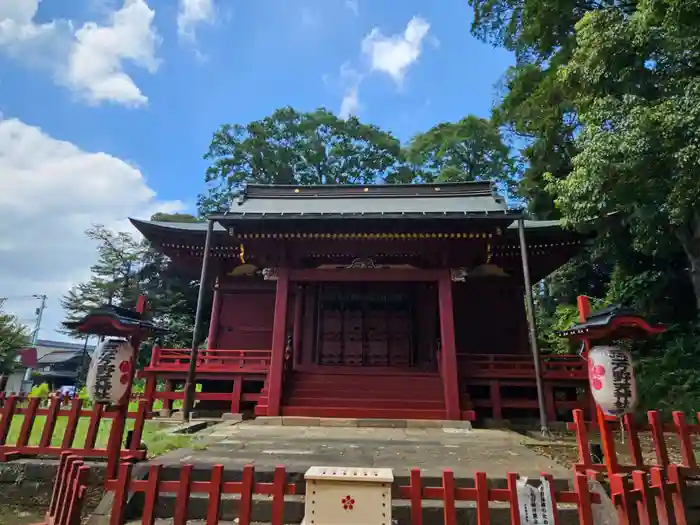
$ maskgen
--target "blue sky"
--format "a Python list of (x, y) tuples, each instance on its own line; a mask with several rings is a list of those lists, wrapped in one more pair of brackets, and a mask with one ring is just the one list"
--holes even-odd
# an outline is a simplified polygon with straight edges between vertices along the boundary
[[(478, 41), (470, 35), (471, 11), (465, 0), (418, 1), (360, 0), (78, 0), (1, 0), (0, 5), (0, 190), (0, 240), (0, 297), (47, 292), (50, 302), (42, 338), (51, 338), (61, 315), (58, 299), (70, 285), (85, 278), (94, 259), (94, 249), (81, 234), (93, 221), (120, 228), (128, 215), (147, 216), (155, 210), (191, 210), (202, 187), (206, 163), (202, 159), (214, 130), (223, 123), (246, 123), (287, 105), (306, 111), (323, 105), (336, 112), (351, 110), (363, 120), (391, 131), (403, 141), (441, 121), (456, 120), (470, 113), (487, 116), (496, 97), (496, 85), (513, 57)], [(51, 239), (37, 247), (36, 238)]]

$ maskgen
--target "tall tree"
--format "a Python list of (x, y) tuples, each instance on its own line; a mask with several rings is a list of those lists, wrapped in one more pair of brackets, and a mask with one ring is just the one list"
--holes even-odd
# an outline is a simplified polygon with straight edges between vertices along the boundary
[(199, 198), (199, 209), (201, 214), (227, 207), (233, 191), (243, 183), (308, 184), (346, 184), (371, 183), (397, 168), (401, 149), (399, 140), (375, 126), (361, 123), (355, 116), (344, 121), (323, 108), (305, 114), (288, 107), (276, 111), (266, 118), (243, 125), (224, 124), (215, 133), (205, 158), (211, 162), (205, 178), (210, 190)]
[(20, 350), (28, 345), (30, 341), (30, 333), (26, 326), (22, 325), (15, 316), (6, 313), (0, 310), (0, 375), (5, 375), (11, 373), (14, 369), (16, 365), (16, 359)]
[(552, 179), (549, 186), (565, 219), (574, 225), (595, 219), (604, 225), (610, 213), (617, 213), (630, 232), (636, 249), (645, 254), (673, 254), (680, 246), (686, 255), (688, 272), (695, 292), (697, 308), (700, 313), (700, 1), (670, 0), (664, 2), (640, 2), (632, 14), (613, 9), (588, 13), (577, 25), (577, 46), (560, 76), (573, 97), (583, 128), (576, 140), (579, 150), (573, 160), (573, 171), (564, 179)]
[[(498, 128), (489, 120), (470, 115), (458, 122), (438, 124), (426, 132), (416, 135), (409, 144), (406, 153), (407, 160), (414, 168), (411, 173), (412, 181), (430, 182), (439, 181), (497, 181), (510, 187), (514, 180), (516, 167), (508, 146), (504, 141)], [(398, 172), (396, 178), (400, 178), (402, 174)]]
[[(105, 304), (112, 304), (130, 308), (135, 306), (139, 293), (138, 274), (142, 265), (146, 247), (126, 232), (114, 232), (101, 225), (96, 225), (86, 230), (86, 236), (97, 244), (98, 260), (91, 268), (91, 276), (88, 281), (74, 285), (62, 299), (61, 304), (69, 319), (73, 321), (80, 319), (91, 310)], [(66, 333), (75, 336), (79, 335), (68, 331)]]
[[(92, 268), (92, 274), (88, 281), (74, 285), (62, 300), (62, 305), (69, 319), (74, 320), (83, 316), (92, 309), (105, 304), (113, 304), (133, 309), (140, 294), (145, 294), (149, 300), (149, 316), (157, 323), (170, 331), (162, 337), (161, 344), (171, 347), (186, 347), (190, 345), (199, 283), (176, 268), (167, 256), (157, 252), (145, 241), (139, 241), (130, 234), (113, 232), (101, 226), (94, 226), (86, 232), (87, 236), (96, 242), (99, 256), (98, 261)], [(157, 213), (150, 219), (165, 222), (195, 222), (197, 218), (188, 214), (169, 214)], [(147, 351), (140, 353), (140, 358), (147, 359), (148, 355)]]

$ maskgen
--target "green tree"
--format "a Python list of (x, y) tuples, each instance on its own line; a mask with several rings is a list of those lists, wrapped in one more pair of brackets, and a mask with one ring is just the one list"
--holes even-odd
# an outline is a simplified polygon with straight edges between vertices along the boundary
[(364, 124), (354, 117), (343, 120), (323, 108), (305, 114), (288, 107), (274, 111), (272, 115), (245, 125), (223, 125), (215, 133), (205, 158), (211, 162), (205, 178), (209, 188), (206, 194), (200, 195), (198, 205), (201, 214), (228, 207), (232, 191), (245, 182), (269, 184), (369, 184), (399, 168), (401, 150), (399, 141), (389, 133), (381, 130), (376, 126)]
[[(74, 285), (62, 300), (62, 305), (69, 320), (79, 319), (93, 309), (105, 304), (112, 304), (129, 308), (135, 307), (138, 296), (145, 293), (149, 301), (147, 315), (155, 322), (169, 330), (161, 339), (161, 344), (167, 347), (190, 347), (199, 286), (195, 276), (185, 275), (179, 268), (174, 268), (171, 260), (165, 255), (154, 250), (146, 240), (138, 240), (128, 233), (115, 233), (99, 225), (87, 230), (86, 235), (97, 243), (98, 261), (92, 268), (92, 274), (88, 281)], [(171, 214), (157, 213), (150, 219), (166, 222), (196, 222), (197, 218), (189, 214)], [(144, 346), (138, 357), (141, 364), (150, 358), (150, 344)], [(83, 339), (84, 335), (69, 333), (75, 337)]]
[[(95, 225), (86, 231), (86, 236), (97, 244), (98, 260), (91, 268), (91, 276), (86, 282), (73, 285), (61, 300), (62, 308), (68, 313), (67, 320), (75, 321), (81, 318), (94, 308), (107, 304), (133, 308), (136, 304), (140, 291), (138, 275), (143, 264), (147, 246), (133, 238), (130, 234), (123, 232), (114, 232), (101, 225)], [(78, 337), (84, 337), (66, 330), (66, 333)]]
[[(489, 120), (470, 115), (458, 122), (450, 123), (440, 123), (429, 130), (414, 137), (406, 150), (406, 159), (413, 168), (410, 172), (412, 179), (404, 182), (467, 181), (496, 181), (510, 187), (514, 180), (516, 166), (510, 154), (510, 149), (504, 141), (498, 128)], [(403, 174), (399, 172), (395, 178), (400, 178)]]
[(0, 375), (5, 375), (11, 373), (17, 365), (17, 358), (19, 350), (26, 347), (30, 342), (30, 334), (28, 329), (18, 321), (16, 317), (0, 310)]
[(610, 9), (587, 14), (577, 25), (577, 46), (566, 66), (562, 68), (560, 78), (574, 98), (582, 129), (576, 141), (578, 148), (571, 173), (564, 179), (552, 178), (549, 187), (565, 220), (573, 225), (596, 220), (604, 227), (611, 213), (617, 213), (631, 233), (635, 249), (644, 254), (668, 256), (681, 247), (687, 258), (687, 267), (696, 298), (696, 307), (700, 311), (700, 93), (700, 1), (641, 2), (632, 14)]

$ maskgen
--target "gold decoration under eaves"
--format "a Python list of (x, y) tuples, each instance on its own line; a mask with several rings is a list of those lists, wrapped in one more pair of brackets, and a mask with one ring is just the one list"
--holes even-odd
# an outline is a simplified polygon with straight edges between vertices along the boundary
[(475, 268), (469, 273), (469, 277), (487, 277), (491, 276), (496, 277), (507, 277), (508, 275), (502, 268), (492, 263), (493, 253), (492, 245), (488, 241), (486, 248), (486, 260), (485, 264), (480, 265)]
[(245, 248), (243, 244), (241, 243), (239, 246), (239, 257), (241, 264), (246, 264), (245, 253)]
[(238, 266), (231, 271), (228, 275), (231, 276), (249, 276), (254, 274), (258, 270), (257, 266), (250, 264), (243, 264)]

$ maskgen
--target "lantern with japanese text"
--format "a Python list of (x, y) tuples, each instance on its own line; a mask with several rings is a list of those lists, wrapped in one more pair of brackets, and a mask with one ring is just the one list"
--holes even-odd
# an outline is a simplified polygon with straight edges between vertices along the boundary
[(596, 402), (606, 415), (618, 417), (635, 410), (637, 399), (637, 392), (631, 353), (617, 346), (594, 346), (588, 354), (589, 381), (592, 395)]
[(557, 332), (561, 336), (566, 337), (573, 341), (582, 343), (582, 357), (588, 360), (589, 383), (592, 396), (602, 412), (604, 416), (620, 417), (635, 410), (637, 402), (637, 393), (631, 353), (616, 344), (622, 341), (638, 340), (667, 331), (664, 326), (650, 324), (638, 314), (615, 306), (591, 313), (588, 298), (584, 296), (579, 296), (579, 306), (580, 322), (566, 330)]
[(121, 404), (127, 394), (129, 385), (132, 379), (131, 371), (134, 351), (130, 343), (124, 339), (107, 339), (98, 346), (94, 352), (86, 380), (86, 388), (89, 398), (94, 402), (99, 404), (116, 405)]

